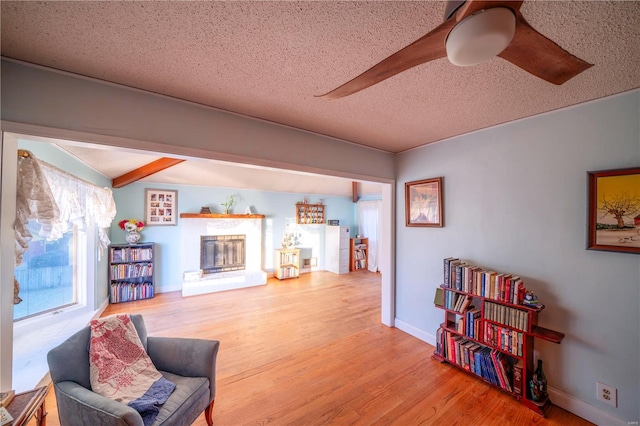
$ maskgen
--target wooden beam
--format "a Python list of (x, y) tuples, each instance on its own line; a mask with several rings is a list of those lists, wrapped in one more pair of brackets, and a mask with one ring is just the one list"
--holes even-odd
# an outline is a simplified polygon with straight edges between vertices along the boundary
[(352, 199), (355, 204), (358, 200), (358, 186), (357, 182), (353, 181), (352, 184)]
[(112, 184), (112, 188), (120, 188), (146, 177), (185, 161), (186, 160), (163, 157), (113, 179)]

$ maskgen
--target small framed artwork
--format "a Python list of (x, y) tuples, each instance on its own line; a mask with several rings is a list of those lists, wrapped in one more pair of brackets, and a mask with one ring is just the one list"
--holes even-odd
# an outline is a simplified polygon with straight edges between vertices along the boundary
[(589, 199), (588, 204), (588, 226), (587, 249), (633, 253), (640, 254), (640, 167), (634, 168), (588, 172)]
[(443, 192), (443, 177), (439, 177), (405, 183), (405, 198), (406, 226), (411, 227), (444, 227)]
[(177, 225), (178, 203), (177, 197), (178, 195), (177, 190), (150, 189), (148, 187), (145, 191), (145, 226), (164, 226)]

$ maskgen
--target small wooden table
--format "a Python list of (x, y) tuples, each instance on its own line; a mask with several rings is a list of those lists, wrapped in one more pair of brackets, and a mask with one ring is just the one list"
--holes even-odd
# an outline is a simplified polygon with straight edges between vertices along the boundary
[(45, 399), (48, 392), (48, 387), (44, 386), (25, 392), (15, 395), (13, 399), (6, 408), (14, 420), (10, 426), (25, 426), (35, 413), (36, 423), (39, 426), (46, 426), (46, 417), (47, 413), (45, 409)]

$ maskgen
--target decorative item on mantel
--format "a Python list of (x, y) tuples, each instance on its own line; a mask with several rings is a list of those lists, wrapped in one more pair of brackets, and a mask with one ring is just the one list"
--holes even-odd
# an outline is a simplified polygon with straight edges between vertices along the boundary
[(200, 213), (201, 214), (211, 214), (211, 212), (210, 207), (206, 206), (205, 206), (201, 208)]
[(237, 195), (233, 194), (228, 196), (227, 195), (226, 201), (223, 203), (220, 204), (225, 208), (224, 214), (230, 214), (233, 207), (237, 202)]
[(138, 233), (144, 226), (143, 222), (136, 219), (125, 219), (119, 222), (119, 227), (127, 232), (125, 239), (130, 244), (137, 244), (142, 236)]

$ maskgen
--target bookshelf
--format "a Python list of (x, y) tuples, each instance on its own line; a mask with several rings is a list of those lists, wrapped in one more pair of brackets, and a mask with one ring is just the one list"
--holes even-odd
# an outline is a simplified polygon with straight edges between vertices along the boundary
[(563, 340), (564, 334), (537, 325), (538, 315), (545, 307), (539, 303), (532, 306), (522, 304), (525, 288), (520, 277), (495, 272), (462, 263), (459, 259), (444, 259), (444, 283), (436, 290), (435, 305), (444, 311), (444, 320), (436, 334), (436, 349), (432, 358), (452, 365), (510, 394), (530, 409), (543, 416), (545, 408), (552, 403), (548, 398), (544, 401), (533, 401), (528, 390), (528, 383), (534, 373), (534, 339), (538, 338), (558, 344)]
[(140, 243), (135, 245), (123, 244), (115, 244), (109, 246), (109, 295), (110, 303), (118, 303), (151, 298), (154, 296), (154, 271), (155, 243)]
[(368, 266), (368, 238), (350, 238), (350, 271), (367, 270)]
[(325, 224), (325, 206), (322, 204), (314, 204), (296, 203), (296, 224)]
[(300, 249), (276, 249), (274, 252), (274, 276), (280, 280), (292, 278), (299, 278), (300, 262)]

